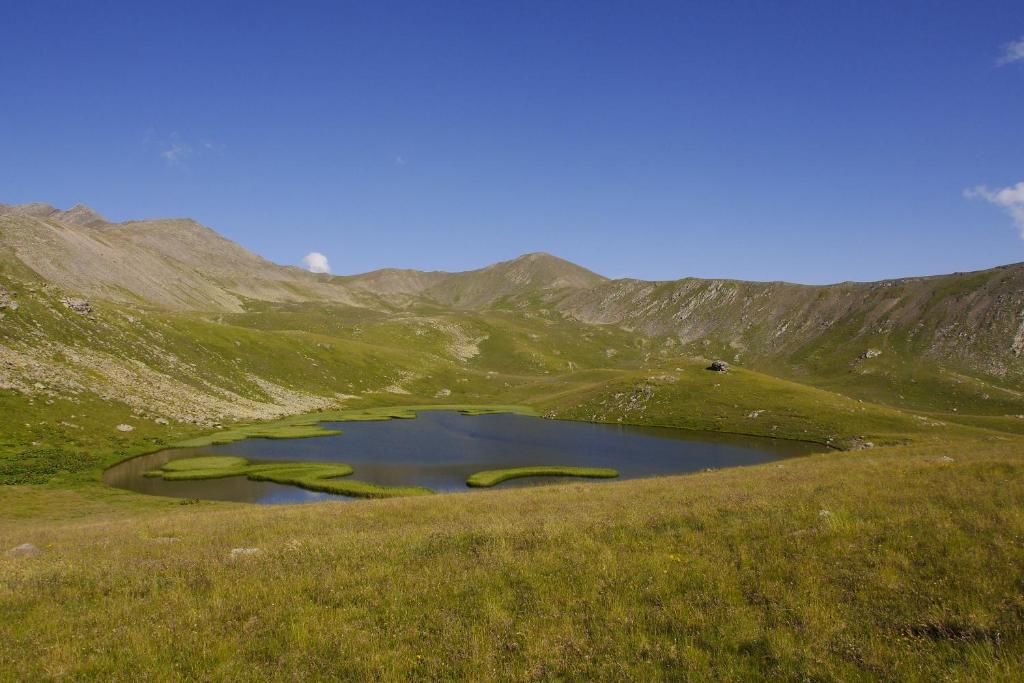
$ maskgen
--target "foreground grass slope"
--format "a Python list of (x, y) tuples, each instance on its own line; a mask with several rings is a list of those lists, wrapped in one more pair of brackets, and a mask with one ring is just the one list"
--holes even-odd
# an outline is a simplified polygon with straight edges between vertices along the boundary
[[(114, 513), (74, 521), (0, 520), (0, 546), (32, 542), (42, 551), (34, 557), (0, 556), (0, 669), (8, 679), (37, 680), (56, 677), (119, 678), (426, 680), (461, 678), (473, 680), (647, 680), (771, 678), (795, 680), (1014, 680), (1024, 668), (1024, 604), (1019, 567), (1024, 566), (1024, 471), (1018, 439), (992, 438), (930, 446), (896, 447), (809, 457), (770, 465), (651, 480), (282, 508), (204, 505)], [(8, 505), (24, 494), (24, 487), (5, 487), (0, 493)]]

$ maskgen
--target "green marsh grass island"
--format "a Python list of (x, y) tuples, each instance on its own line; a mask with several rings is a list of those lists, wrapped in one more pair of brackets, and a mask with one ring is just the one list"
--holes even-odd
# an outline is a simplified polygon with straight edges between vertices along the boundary
[(466, 482), (467, 486), (477, 488), (492, 487), (502, 482), (513, 479), (532, 477), (569, 477), (592, 478), (614, 478), (619, 476), (618, 471), (608, 468), (576, 467), (568, 466), (531, 466), (483, 471), (475, 473), (468, 478)]
[(297, 463), (269, 463), (253, 464), (244, 458), (224, 456), (202, 456), (171, 461), (160, 468), (146, 473), (146, 477), (159, 477), (169, 481), (203, 480), (244, 476), (254, 481), (264, 481), (295, 486), (313, 491), (365, 498), (385, 498), (432, 494), (431, 490), (421, 487), (390, 487), (354, 480), (342, 479), (353, 473), (353, 468), (345, 464)]

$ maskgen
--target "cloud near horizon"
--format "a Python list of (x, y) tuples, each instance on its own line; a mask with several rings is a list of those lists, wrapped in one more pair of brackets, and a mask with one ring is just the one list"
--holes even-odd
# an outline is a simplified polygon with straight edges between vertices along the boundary
[(985, 186), (978, 186), (964, 191), (964, 196), (973, 199), (982, 199), (1005, 210), (1010, 216), (1018, 230), (1022, 239), (1024, 239), (1024, 180), (1014, 185), (1003, 188), (990, 189)]
[(302, 258), (303, 265), (312, 273), (331, 273), (328, 259), (324, 254), (317, 252), (311, 252)]
[(1001, 57), (997, 60), (997, 65), (1005, 65), (1017, 62), (1024, 62), (1024, 35), (1018, 40), (1005, 44)]

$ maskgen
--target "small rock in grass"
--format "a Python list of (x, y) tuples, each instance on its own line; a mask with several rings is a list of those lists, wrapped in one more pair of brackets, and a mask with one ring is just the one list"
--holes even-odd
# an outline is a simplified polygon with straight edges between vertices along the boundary
[(446, 388), (442, 388), (435, 393), (435, 398), (443, 398), (447, 397), (451, 395), (451, 390)]
[(728, 372), (729, 366), (727, 362), (720, 360), (714, 360), (707, 369), (716, 372)]
[(13, 557), (31, 557), (39, 554), (40, 550), (34, 544), (28, 543), (24, 543), (7, 551), (7, 555)]
[(936, 457), (936, 462), (943, 463), (950, 463), (955, 461), (952, 457), (944, 455), (937, 458)]
[(168, 425), (169, 421), (165, 418), (159, 417), (154, 420), (155, 423), (161, 425)]
[(818, 516), (823, 518), (831, 516), (832, 514), (829, 510), (825, 509), (820, 509), (822, 510), (819, 510)]
[(233, 560), (238, 558), (256, 555), (260, 554), (262, 552), (260, 548), (233, 548), (229, 554), (229, 558)]
[(134, 431), (134, 427), (130, 425), (126, 424), (118, 424), (116, 427), (117, 430), (123, 432), (129, 432)]
[(156, 537), (152, 539), (154, 542), (162, 544), (175, 543), (180, 541), (180, 538), (176, 537), (166, 536), (162, 536), (160, 537)]

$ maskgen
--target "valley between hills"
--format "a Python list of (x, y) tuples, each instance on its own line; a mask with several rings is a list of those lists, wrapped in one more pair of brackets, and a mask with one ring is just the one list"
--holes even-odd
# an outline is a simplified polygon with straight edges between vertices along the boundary
[[(81, 204), (67, 211), (34, 204), (0, 207), (0, 643), (0, 679), (147, 677), (538, 680), (659, 680), (769, 677), (796, 680), (1015, 680), (1024, 668), (1024, 264), (973, 272), (821, 286), (727, 280), (612, 280), (546, 253), (535, 253), (463, 273), (391, 270), (336, 277), (273, 264), (188, 218), (112, 223)], [(560, 420), (678, 428), (812, 442), (820, 453), (767, 464), (599, 484), (568, 483), (466, 494), (276, 507), (146, 496), (103, 484), (103, 470), (128, 458), (182, 444), (195, 446), (246, 437), (304, 436), (321, 421), (382, 417), (419, 407), (514, 410)]]

